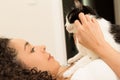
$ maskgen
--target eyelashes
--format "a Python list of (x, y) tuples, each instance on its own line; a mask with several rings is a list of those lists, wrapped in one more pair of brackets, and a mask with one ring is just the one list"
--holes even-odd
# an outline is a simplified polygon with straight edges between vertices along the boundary
[(34, 47), (31, 49), (31, 53), (35, 52)]

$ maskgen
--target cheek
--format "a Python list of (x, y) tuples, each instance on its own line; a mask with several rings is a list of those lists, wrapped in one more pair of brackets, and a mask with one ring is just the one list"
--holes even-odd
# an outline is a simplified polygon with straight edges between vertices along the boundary
[(32, 62), (40, 65), (47, 64), (48, 62), (48, 60), (46, 56), (38, 54), (34, 54), (31, 58)]
[(29, 67), (38, 67), (39, 65), (43, 65), (44, 61), (45, 63), (45, 58), (44, 58), (41, 56), (33, 53), (33, 54), (28, 55), (21, 60)]
[(46, 59), (43, 55), (38, 54), (34, 54), (34, 52), (30, 57), (31, 60), (35, 62), (41, 62)]
[(49, 60), (45, 58), (47, 57), (41, 56), (36, 56), (38, 57), (34, 57), (34, 59), (32, 59), (31, 63), (31, 67), (36, 67), (40, 70), (48, 70), (49, 65), (50, 66), (48, 61)]

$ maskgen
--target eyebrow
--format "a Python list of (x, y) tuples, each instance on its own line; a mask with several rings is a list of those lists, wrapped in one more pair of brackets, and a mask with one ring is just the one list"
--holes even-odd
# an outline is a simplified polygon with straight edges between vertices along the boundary
[(24, 50), (27, 48), (25, 47), (29, 45), (29, 44), (27, 41), (24, 46)]

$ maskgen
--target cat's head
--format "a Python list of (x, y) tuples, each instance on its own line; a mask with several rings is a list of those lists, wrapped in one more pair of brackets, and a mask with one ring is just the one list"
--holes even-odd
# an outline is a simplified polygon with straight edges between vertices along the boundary
[(73, 22), (78, 19), (79, 21), (78, 14), (82, 12), (85, 14), (87, 14), (97, 17), (98, 15), (94, 9), (88, 6), (86, 6), (82, 4), (81, 4), (79, 0), (74, 0), (75, 7), (67, 14), (66, 19), (66, 25), (65, 23), (66, 28), (69, 33), (74, 33), (75, 32), (74, 27), (75, 26), (71, 23), (75, 23)]

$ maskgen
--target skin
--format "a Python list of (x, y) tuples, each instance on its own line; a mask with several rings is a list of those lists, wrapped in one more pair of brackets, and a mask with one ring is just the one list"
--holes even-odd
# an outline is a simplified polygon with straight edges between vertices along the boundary
[(43, 45), (37, 46), (33, 45), (26, 41), (22, 39), (11, 39), (9, 45), (11, 47), (15, 49), (16, 49), (17, 53), (16, 59), (24, 64), (22, 65), (24, 66), (31, 69), (31, 68), (35, 67), (39, 70), (45, 71), (49, 71), (53, 76), (57, 78), (57, 80), (69, 80), (69, 77), (68, 79), (64, 79), (62, 75), (65, 70), (69, 68), (68, 66), (61, 66), (57, 60), (55, 59), (54, 58), (54, 57), (50, 55), (50, 53), (46, 51), (46, 47)]
[(32, 45), (26, 41), (21, 39), (11, 39), (10, 42), (9, 46), (11, 46), (11, 47), (16, 49), (18, 53), (17, 54), (16, 59), (21, 61), (23, 63), (28, 67), (30, 68), (37, 67), (38, 70), (47, 71), (45, 70), (49, 71), (54, 75), (56, 75), (58, 72), (61, 66), (60, 65), (54, 58), (54, 57), (50, 55), (50, 53), (46, 51), (46, 47), (44, 45), (36, 46)]
[(109, 65), (118, 76), (119, 78), (120, 76), (120, 52), (117, 51), (110, 46), (105, 40), (103, 36), (102, 32), (98, 23), (95, 18), (91, 18), (87, 15), (84, 15), (82, 12), (81, 14), (80, 12), (79, 17), (81, 21), (81, 23), (77, 20), (73, 23), (76, 25), (77, 31), (75, 35), (76, 36), (78, 37), (80, 43), (97, 54)]

